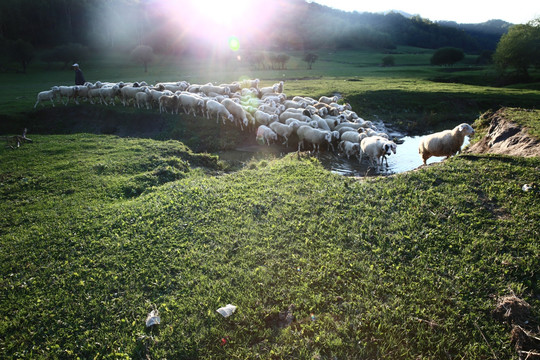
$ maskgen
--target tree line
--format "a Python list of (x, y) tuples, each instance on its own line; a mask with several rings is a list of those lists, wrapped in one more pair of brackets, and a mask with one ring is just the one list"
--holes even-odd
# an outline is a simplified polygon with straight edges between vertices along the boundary
[[(20, 39), (29, 43), (35, 48), (44, 49), (71, 43), (76, 43), (90, 47), (107, 47), (128, 46), (132, 48), (143, 43), (160, 52), (176, 52), (184, 50), (173, 46), (167, 36), (173, 29), (162, 26), (164, 14), (154, 11), (163, 0), (145, 1), (129, 0), (1, 0), (0, 5), (0, 38), (13, 41)], [(479, 52), (483, 50), (494, 50), (494, 46), (503, 33), (480, 36), (478, 29), (475, 35), (456, 27), (440, 25), (418, 16), (407, 18), (398, 13), (383, 14), (346, 12), (302, 0), (287, 0), (286, 10), (265, 25), (269, 37), (259, 45), (250, 45), (284, 50), (291, 49), (303, 49), (308, 50), (324, 48), (340, 49), (361, 48), (393, 48), (397, 45), (407, 45), (427, 48), (456, 47), (468, 52)], [(126, 44), (126, 34), (130, 35)]]
[[(289, 59), (285, 52), (293, 50), (305, 52), (308, 68), (316, 60), (314, 52), (321, 49), (337, 50), (369, 48), (383, 50), (395, 49), (398, 44), (431, 49), (440, 49), (432, 60), (434, 65), (448, 65), (460, 60), (463, 52), (480, 54), (479, 61), (490, 62), (493, 53), (495, 62), (501, 69), (514, 68), (526, 78), (530, 66), (537, 66), (540, 53), (538, 42), (539, 21), (535, 20), (525, 25), (513, 26), (497, 19), (484, 24), (435, 23), (419, 16), (408, 18), (396, 12), (384, 14), (349, 12), (334, 9), (304, 0), (283, 0), (280, 4), (286, 9), (265, 24), (259, 31), (265, 34), (264, 38), (245, 42), (243, 49), (248, 55), (245, 60), (254, 68), (285, 69)], [(187, 38), (178, 41), (171, 34), (182, 32), (182, 22), (170, 25), (166, 20), (170, 14), (159, 11), (161, 4), (171, 0), (140, 1), (136, 0), (1, 0), (0, 5), (0, 67), (6, 58), (20, 63), (24, 72), (38, 49), (41, 60), (47, 63), (60, 62), (65, 66), (84, 57), (90, 49), (97, 50), (109, 48), (130, 52), (133, 58), (147, 66), (154, 52), (164, 54), (198, 53), (215, 50), (206, 48), (212, 45)], [(383, 60), (383, 66), (392, 66), (393, 60), (390, 56)], [(262, 3), (268, 0), (254, 0)]]

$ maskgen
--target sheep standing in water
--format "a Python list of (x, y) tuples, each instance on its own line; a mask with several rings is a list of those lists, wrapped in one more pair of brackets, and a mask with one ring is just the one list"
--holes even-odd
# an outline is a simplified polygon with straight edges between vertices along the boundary
[(464, 141), (464, 137), (474, 135), (474, 130), (470, 125), (463, 123), (450, 130), (435, 133), (425, 137), (420, 143), (419, 148), (419, 152), (423, 160), (423, 164), (426, 165), (426, 161), (433, 156), (445, 156), (448, 158), (453, 155), (454, 155), (460, 151)]

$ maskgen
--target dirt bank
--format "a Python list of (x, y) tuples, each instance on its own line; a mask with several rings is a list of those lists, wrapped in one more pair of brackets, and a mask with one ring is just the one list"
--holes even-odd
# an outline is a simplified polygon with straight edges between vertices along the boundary
[(469, 147), (464, 153), (488, 153), (527, 157), (540, 156), (540, 139), (530, 135), (527, 127), (520, 125), (510, 118), (505, 107), (496, 112), (484, 114), (479, 120), (479, 124), (489, 124), (486, 135)]

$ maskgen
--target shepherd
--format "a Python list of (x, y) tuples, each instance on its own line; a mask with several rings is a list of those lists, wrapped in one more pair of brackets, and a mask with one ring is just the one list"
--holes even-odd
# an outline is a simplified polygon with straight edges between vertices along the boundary
[(80, 70), (79, 65), (80, 64), (76, 63), (72, 65), (72, 66), (75, 72), (75, 85), (84, 85), (85, 83), (85, 79), (81, 69)]

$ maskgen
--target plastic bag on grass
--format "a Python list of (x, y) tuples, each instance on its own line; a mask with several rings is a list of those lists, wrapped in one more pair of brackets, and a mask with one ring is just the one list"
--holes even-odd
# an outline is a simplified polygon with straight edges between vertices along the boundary
[(228, 304), (224, 307), (222, 307), (216, 310), (216, 311), (224, 317), (228, 317), (232, 315), (235, 311), (237, 308), (236, 306), (229, 304)]
[(160, 324), (160, 320), (159, 313), (157, 309), (154, 309), (156, 310), (152, 310), (147, 316), (146, 321), (146, 326), (149, 327), (150, 327), (154, 325), (158, 325)]

